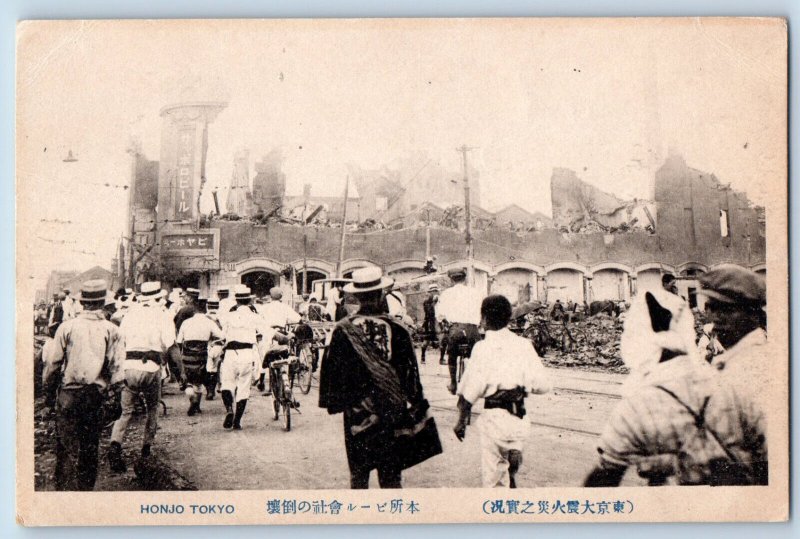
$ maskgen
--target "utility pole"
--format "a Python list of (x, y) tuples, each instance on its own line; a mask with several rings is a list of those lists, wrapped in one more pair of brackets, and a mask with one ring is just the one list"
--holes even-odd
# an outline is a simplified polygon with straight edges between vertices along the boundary
[(474, 286), (474, 254), (471, 230), (470, 190), (469, 182), (467, 156), (467, 152), (474, 149), (463, 145), (456, 150), (462, 154), (463, 168), (463, 177), (465, 200), (465, 235), (467, 262), (467, 282), (469, 286)]
[(309, 202), (310, 192), (310, 184), (304, 185), (304, 203), (302, 216), (303, 222), (303, 269), (302, 288), (301, 295), (307, 293), (307, 272), (308, 274), (307, 265), (307, 223), (306, 214)]
[(128, 151), (131, 156), (131, 178), (128, 196), (129, 197), (128, 204), (130, 232), (129, 241), (128, 271), (123, 281), (125, 287), (135, 288), (135, 274), (136, 264), (134, 263), (135, 251), (135, 242), (136, 236), (135, 231), (136, 227), (135, 202), (136, 178), (136, 170), (140, 145), (138, 141), (132, 139)]
[(342, 217), (342, 224), (340, 242), (340, 248), (336, 270), (337, 278), (342, 278), (341, 270), (344, 254), (347, 208), (348, 201), (349, 181), (349, 176), (348, 174), (346, 181), (344, 196), (343, 212)]

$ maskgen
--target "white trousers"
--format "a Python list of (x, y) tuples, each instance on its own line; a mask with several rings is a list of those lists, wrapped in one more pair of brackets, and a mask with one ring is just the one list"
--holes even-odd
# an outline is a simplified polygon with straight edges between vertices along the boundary
[(253, 366), (255, 353), (255, 349), (241, 349), (237, 350), (227, 350), (222, 364), (220, 370), (221, 391), (229, 391), (235, 394), (235, 399), (237, 402), (249, 398), (253, 374)]
[(523, 440), (505, 440), (491, 435), (491, 429), (487, 428), (482, 423), (481, 434), (481, 456), (482, 478), (482, 486), (488, 488), (503, 487), (507, 488), (510, 487), (509, 462), (508, 457), (511, 450), (522, 452), (523, 446)]

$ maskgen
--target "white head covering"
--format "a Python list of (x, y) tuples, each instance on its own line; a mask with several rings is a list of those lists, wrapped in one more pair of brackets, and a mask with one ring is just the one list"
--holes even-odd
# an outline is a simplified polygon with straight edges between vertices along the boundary
[[(694, 317), (687, 303), (680, 297), (661, 289), (653, 289), (640, 294), (634, 299), (626, 317), (620, 345), (622, 359), (631, 372), (628, 383), (636, 383), (659, 363), (663, 350), (670, 350), (689, 357), (703, 363), (697, 352), (695, 340)], [(646, 297), (649, 295), (664, 309), (671, 313), (672, 317), (668, 331), (654, 332)]]

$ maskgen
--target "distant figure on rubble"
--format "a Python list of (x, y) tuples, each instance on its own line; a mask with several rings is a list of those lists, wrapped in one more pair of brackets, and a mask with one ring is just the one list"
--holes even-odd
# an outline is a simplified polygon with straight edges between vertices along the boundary
[(677, 281), (674, 275), (670, 274), (663, 274), (662, 277), (662, 288), (667, 291), (677, 296), (679, 293), (677, 285)]
[(51, 337), (54, 337), (58, 328), (64, 320), (64, 306), (63, 302), (66, 297), (63, 293), (61, 294), (54, 294), (54, 302), (49, 316), (48, 327), (48, 331)]
[(550, 317), (552, 320), (561, 321), (565, 320), (566, 316), (566, 312), (563, 304), (560, 299), (556, 299), (555, 303), (553, 305), (550, 310)]
[(619, 485), (629, 467), (634, 467), (651, 486), (670, 484), (687, 485), (743, 485), (764, 483), (761, 470), (766, 469), (765, 421), (761, 413), (738, 395), (731, 385), (723, 382), (713, 368), (699, 357), (696, 347), (693, 315), (683, 299), (664, 289), (649, 291), (636, 298), (626, 319), (621, 341), (621, 356), (631, 372), (623, 388), (623, 399), (611, 414), (598, 445), (599, 463), (584, 482), (586, 487), (606, 487)]

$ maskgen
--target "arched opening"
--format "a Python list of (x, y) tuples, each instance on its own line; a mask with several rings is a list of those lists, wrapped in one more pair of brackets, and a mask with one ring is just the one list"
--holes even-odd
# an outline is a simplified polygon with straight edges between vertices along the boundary
[(279, 276), (274, 273), (261, 270), (254, 270), (241, 275), (241, 283), (249, 287), (254, 295), (258, 297), (262, 297), (268, 295), (271, 288), (279, 285)]
[(629, 299), (629, 294), (628, 275), (623, 271), (616, 269), (604, 269), (593, 272), (592, 282), (592, 301), (599, 301), (609, 300), (613, 301), (624, 301)]
[(510, 268), (497, 273), (493, 280), (491, 287), (491, 293), (504, 295), (512, 304), (519, 304), (538, 299), (537, 280), (537, 275), (530, 270), (522, 268)]
[(662, 277), (662, 273), (660, 269), (648, 269), (637, 272), (637, 280), (636, 287), (637, 295), (650, 290), (656, 290), (662, 287), (661, 281)]
[(584, 275), (582, 272), (568, 268), (551, 269), (547, 274), (546, 279), (546, 301), (551, 304), (558, 300), (565, 304), (570, 301), (583, 305), (584, 303)]
[(313, 282), (318, 280), (325, 279), (326, 275), (318, 271), (309, 269), (307, 272), (307, 280), (305, 289), (303, 289), (303, 270), (296, 271), (296, 288), (299, 294), (310, 294), (313, 289)]

